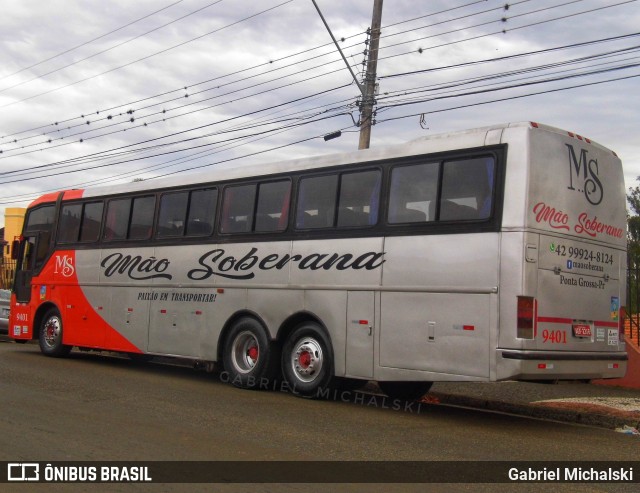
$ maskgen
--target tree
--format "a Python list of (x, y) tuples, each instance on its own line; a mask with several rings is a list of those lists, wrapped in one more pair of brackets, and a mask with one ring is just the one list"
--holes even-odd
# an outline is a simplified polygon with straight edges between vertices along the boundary
[[(638, 297), (640, 280), (640, 184), (634, 188), (629, 188), (627, 199), (630, 209), (627, 213), (628, 229), (627, 236), (628, 258), (628, 292), (627, 309), (629, 314), (638, 314), (640, 310)], [(640, 176), (636, 179), (640, 182)]]

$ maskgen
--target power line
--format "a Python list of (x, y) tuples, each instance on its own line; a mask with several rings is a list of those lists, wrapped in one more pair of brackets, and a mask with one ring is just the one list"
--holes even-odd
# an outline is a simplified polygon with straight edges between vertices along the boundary
[[(378, 123), (382, 123), (420, 116), (428, 114), (432, 114), (484, 105), (518, 99), (568, 90), (581, 88), (630, 79), (640, 77), (640, 74), (628, 76), (582, 84), (552, 89), (531, 93), (495, 99), (440, 109), (428, 111), (422, 111), (417, 113), (378, 120)], [(416, 104), (427, 100), (411, 103)], [(397, 106), (390, 105), (389, 108)]]
[[(189, 87), (193, 87), (207, 83), (217, 79), (225, 77), (243, 72), (269, 64), (289, 58), (310, 52), (311, 51), (328, 46), (331, 43), (327, 43), (318, 47), (302, 51), (294, 54), (279, 58), (279, 59), (265, 63), (246, 69), (240, 70), (235, 72), (231, 74), (227, 74), (222, 76), (195, 84), (193, 84)], [(456, 7), (440, 11), (435, 13), (429, 14), (405, 21), (403, 21), (390, 25), (392, 26), (397, 25), (417, 19), (430, 15), (434, 15), (454, 10), (472, 5), (476, 3), (481, 3), (486, 0), (484, 0), (469, 3)], [(89, 123), (88, 119), (85, 123), (86, 118), (84, 114), (80, 117), (73, 118), (69, 120), (64, 120), (61, 122), (56, 122), (53, 126), (58, 126), (58, 123), (63, 123), (75, 119), (82, 119), (83, 122), (66, 129), (83, 126)], [(192, 95), (201, 93), (213, 89), (215, 89), (229, 85), (234, 83), (238, 81), (233, 81), (228, 83), (216, 86), (215, 88), (206, 89), (192, 94)], [(178, 100), (183, 98), (174, 98), (174, 99), (162, 102), (155, 103), (146, 107), (159, 106), (168, 102)], [(137, 103), (146, 100), (153, 98), (157, 96), (152, 96), (152, 97), (144, 99), (123, 105), (118, 107), (132, 106)], [(265, 73), (270, 73), (277, 70), (280, 70), (289, 66), (296, 65), (293, 63), (288, 65), (271, 70)], [(117, 109), (117, 107), (108, 109), (96, 111), (96, 114), (104, 113), (105, 111), (109, 111), (112, 109)], [(313, 57), (312, 59), (318, 58), (332, 54), (331, 52), (327, 53)], [(161, 95), (169, 94), (175, 92), (183, 90), (181, 89), (177, 89), (172, 91), (166, 92)], [(362, 34), (363, 33), (358, 33), (358, 34), (350, 36), (347, 38), (343, 38), (343, 41)], [(39, 130), (51, 126), (51, 124), (43, 127), (39, 127), (31, 130)], [(95, 131), (94, 129), (76, 134), (77, 135), (85, 133), (90, 133)], [(516, 3), (521, 3), (526, 2), (531, 0), (524, 0)], [(47, 142), (43, 142), (42, 144), (51, 143), (51, 138)], [(97, 120), (98, 121), (105, 120), (107, 117), (102, 118)], [(29, 137), (27, 139), (38, 137), (41, 135)], [(484, 12), (480, 12), (471, 15), (477, 15)], [(126, 121), (119, 123), (121, 124), (128, 123)], [(255, 77), (261, 74), (258, 74), (250, 77)], [(446, 22), (450, 22), (456, 19), (453, 19)], [(352, 47), (356, 46), (358, 44), (349, 46)], [(57, 128), (56, 131), (60, 131), (60, 128)], [(181, 107), (187, 106), (189, 105), (181, 105)], [(139, 110), (147, 107), (139, 108), (137, 109)], [(19, 140), (24, 142), (24, 138)], [(18, 141), (14, 139), (14, 144)], [(8, 137), (15, 135), (19, 134), (13, 134)], [(248, 80), (246, 78), (240, 80)], [(90, 122), (95, 124), (95, 121)], [(334, 61), (326, 63), (329, 64)], [(114, 125), (107, 125), (110, 126), (116, 126)], [(501, 10), (504, 7), (500, 7)], [(187, 87), (184, 87), (185, 91)], [(196, 102), (191, 104), (197, 104)], [(26, 131), (20, 132), (22, 133)]]
[[(327, 91), (323, 91), (306, 97), (282, 103), (263, 109), (250, 112), (187, 130), (178, 132), (142, 142), (128, 145), (106, 151), (103, 151), (59, 162), (45, 164), (34, 167), (28, 170), (18, 170), (10, 171), (0, 174), (0, 177), (11, 176), (22, 176), (40, 172), (49, 168), (65, 168), (71, 166), (81, 165), (91, 160), (106, 159), (115, 156), (133, 152), (142, 152), (159, 148), (188, 142), (212, 136), (218, 134), (208, 134), (181, 140), (181, 141), (158, 144), (145, 148), (139, 149), (131, 149), (135, 146), (183, 134), (195, 130), (217, 125), (248, 116), (271, 109), (291, 104), (291, 103), (347, 87), (348, 85), (339, 86)], [(44, 175), (16, 180), (4, 181), (2, 183), (12, 183), (37, 179), (45, 177), (54, 176), (53, 174)], [(122, 164), (122, 163), (140, 159), (140, 157), (126, 161), (113, 164)], [(165, 154), (185, 151), (183, 149), (176, 151), (170, 151)], [(87, 169), (93, 169), (93, 167), (89, 167), (79, 171), (83, 171)], [(157, 156), (145, 156), (146, 159)], [(96, 166), (96, 168), (103, 167), (100, 165)], [(123, 151), (119, 153), (115, 153), (115, 151)]]
[(505, 61), (523, 57), (548, 53), (568, 49), (614, 41), (640, 36), (640, 32), (611, 37), (595, 40), (577, 43), (550, 48), (532, 51), (499, 57), (479, 60), (450, 65), (399, 73), (380, 76), (379, 79), (383, 79), (401, 77), (412, 75), (428, 73), (456, 68), (467, 67), (481, 64)]
[[(529, 94), (531, 95), (542, 94), (543, 94), (547, 92), (554, 92), (552, 91), (541, 91), (543, 92)], [(290, 130), (290, 128), (288, 128), (282, 127), (281, 132), (285, 132)], [(584, 87), (593, 84), (582, 84), (584, 85), (576, 86), (572, 86), (575, 87)], [(496, 100), (494, 101), (501, 101), (510, 99), (514, 99), (512, 98), (505, 98)], [(388, 106), (383, 108), (384, 110), (389, 109), (396, 106)], [(384, 119), (386, 120), (382, 120), (382, 122), (391, 121), (391, 119)], [(412, 104), (417, 104), (421, 101), (416, 101), (414, 102), (410, 103)], [(569, 88), (557, 89), (558, 90), (564, 90), (572, 88), (570, 86)], [(479, 104), (488, 104), (488, 102), (484, 102), (482, 103), (476, 103)], [(216, 163), (212, 163), (204, 166), (209, 166)], [(610, 81), (620, 80), (622, 79), (613, 79)], [(480, 62), (468, 62), (471, 63), (481, 63), (482, 61)], [(630, 2), (623, 2), (622, 4), (627, 3), (632, 3)], [(174, 173), (178, 173), (183, 171), (177, 171)], [(450, 108), (453, 109), (458, 109), (458, 107), (454, 108)], [(525, 96), (518, 96), (521, 97), (527, 97)], [(263, 137), (256, 137), (259, 138), (265, 138)], [(516, 29), (521, 29), (522, 27), (518, 28)], [(170, 144), (173, 145), (175, 145), (175, 143)], [(580, 15), (578, 14), (573, 14), (576, 15)], [(547, 22), (551, 22), (549, 21), (544, 21)], [(426, 100), (424, 101), (421, 102), (424, 102), (428, 100)], [(189, 168), (192, 169), (196, 169), (194, 168)], [(440, 68), (438, 69), (442, 69), (444, 68)], [(633, 76), (631, 77), (635, 77), (637, 76)], [(352, 127), (348, 127), (346, 128), (350, 128)], [(622, 5), (621, 4), (617, 4), (620, 5)], [(634, 1), (636, 0), (631, 0)], [(553, 19), (556, 20), (558, 19)], [(633, 35), (628, 35), (631, 36)], [(246, 79), (241, 79), (244, 80)], [(458, 95), (461, 96), (463, 95)], [(255, 134), (258, 135), (260, 134)], [(109, 151), (104, 151), (107, 152)], [(591, 12), (590, 10), (589, 12)], [(390, 75), (389, 77), (391, 77)], [(475, 82), (477, 82), (476, 80)], [(229, 84), (231, 84), (230, 82)], [(203, 90), (202, 92), (204, 92)], [(262, 94), (261, 92), (260, 94)], [(430, 111), (429, 113), (431, 113)], [(407, 117), (409, 117), (408, 115)], [(272, 133), (271, 135), (273, 135)], [(308, 138), (307, 140), (309, 140)], [(222, 162), (224, 162), (223, 160)], [(137, 172), (139, 172), (138, 170)]]
[[(407, 96), (407, 95), (444, 89), (448, 89), (496, 79), (500, 79), (516, 75), (535, 72), (570, 65), (574, 65), (586, 62), (600, 59), (618, 57), (621, 55), (630, 53), (640, 50), (640, 45), (604, 53), (595, 54), (567, 60), (554, 62), (536, 66), (519, 68), (505, 72), (500, 72), (493, 74), (468, 78), (450, 82), (446, 82), (410, 89), (391, 91), (379, 97), (379, 100), (389, 99), (395, 95)], [(592, 66), (600, 66), (603, 64), (596, 64)], [(628, 61), (629, 59), (618, 60), (621, 61)], [(610, 64), (614, 62), (607, 62)]]
[(17, 71), (4, 76), (0, 77), (0, 81), (47, 62), (64, 55), (89, 44), (108, 36), (134, 24), (150, 17), (162, 11), (172, 7), (180, 3), (185, 0), (179, 0), (162, 8), (126, 24), (125, 25), (85, 42), (68, 49), (50, 57), (23, 68)]
[(155, 28), (105, 49), (92, 54), (86, 57), (50, 71), (39, 75), (28, 80), (20, 82), (10, 86), (0, 89), (0, 93), (4, 92), (9, 90), (29, 83), (65, 69), (95, 57), (108, 52), (161, 29), (175, 23), (223, 1), (224, 0), (217, 0), (203, 7)]
[[(209, 163), (180, 170), (176, 172), (166, 174), (150, 178), (148, 179), (155, 179), (175, 174), (220, 164), (258, 155), (296, 145), (300, 143), (321, 138), (325, 135), (323, 134), (305, 138), (282, 145), (259, 151), (253, 152), (212, 163)], [(0, 204), (5, 204), (12, 203), (21, 198), (28, 198), (36, 196), (34, 192), (33, 194), (28, 194), (9, 197), (4, 197), (0, 199)], [(52, 191), (59, 190), (59, 186), (58, 188), (39, 192), (40, 194)], [(295, 126), (305, 125), (309, 123), (315, 123), (316, 120), (311, 122), (306, 122)], [(290, 130), (290, 126), (279, 130)], [(258, 134), (253, 134), (252, 136), (260, 135)], [(75, 185), (71, 185), (69, 188), (73, 187)], [(345, 128), (352, 128), (350, 126)]]
[(151, 58), (198, 40), (202, 38), (229, 28), (287, 4), (294, 0), (287, 0), (279, 4), (246, 17), (237, 21), (183, 42), (163, 50), (159, 51), (125, 64), (115, 67), (103, 72), (67, 84), (53, 89), (0, 106), (0, 108), (3, 108), (31, 100), (44, 95), (52, 93), (71, 86), (76, 85), (81, 83), (132, 65)]
[[(189, 87), (194, 87), (215, 81), (219, 79), (235, 75), (266, 66), (291, 58), (309, 53), (318, 49), (324, 48), (331, 45), (331, 43), (325, 43), (325, 44), (278, 58), (256, 65), (227, 74), (186, 86), (182, 88), (176, 89), (113, 107), (96, 111), (95, 113), (98, 114), (115, 110), (125, 107), (130, 107), (147, 100), (185, 90)], [(383, 29), (422, 18), (447, 12), (479, 3), (483, 3), (487, 0), (477, 0), (472, 2), (456, 7), (428, 14), (411, 19), (384, 26)], [(27, 132), (41, 130), (51, 126), (58, 126), (59, 123), (65, 123), (77, 119), (85, 120), (85, 115), (81, 116), (59, 121), (54, 124), (50, 124), (26, 130), (8, 135), (2, 138), (10, 137)], [(364, 32), (360, 32), (351, 36), (343, 37), (341, 41), (345, 41), (360, 35), (364, 34)], [(307, 60), (318, 58), (332, 54), (334, 52), (330, 52), (315, 56)], [(293, 63), (282, 67), (268, 71), (266, 74), (295, 64)], [(352, 48), (360, 44), (353, 44), (346, 48)], [(525, 2), (531, 0), (523, 0), (519, 3)], [(217, 89), (222, 86), (216, 86)], [(84, 114), (90, 114), (90, 112)]]
[[(638, 0), (628, 0), (618, 3), (579, 12), (565, 15), (516, 27), (483, 34), (454, 41), (444, 43), (426, 48), (419, 47), (419, 49), (392, 55), (380, 58), (381, 61), (417, 53), (421, 54), (425, 51), (465, 42), (472, 41), (509, 32), (520, 30), (569, 18), (596, 12), (623, 5), (636, 2)], [(511, 19), (528, 15), (552, 8), (557, 8), (557, 6), (547, 8), (512, 16)], [(425, 39), (453, 33), (462, 30), (457, 28), (457, 30), (424, 37), (419, 39)], [(418, 40), (413, 40), (393, 45), (398, 46), (402, 44), (407, 44)], [(562, 6), (582, 0), (574, 0), (561, 5)], [(500, 21), (492, 21), (495, 22), (503, 22), (502, 18)], [(484, 22), (482, 25), (488, 24)], [(384, 48), (388, 48), (386, 45)]]

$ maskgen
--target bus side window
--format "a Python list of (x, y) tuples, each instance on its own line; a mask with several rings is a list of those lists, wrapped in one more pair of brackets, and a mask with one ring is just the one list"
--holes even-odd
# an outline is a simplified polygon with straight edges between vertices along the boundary
[(360, 172), (342, 174), (341, 181), (338, 216), (338, 227), (360, 227), (374, 225), (377, 223), (379, 199), (381, 175), (379, 170), (372, 170)]
[(80, 231), (82, 210), (83, 206), (81, 203), (76, 203), (63, 206), (61, 212), (59, 225), (58, 242), (61, 243), (69, 243), (78, 241)]
[(221, 233), (249, 233), (252, 229), (252, 225), (256, 191), (256, 184), (227, 186), (224, 190), (222, 209), (221, 228)]
[(133, 206), (131, 216), (131, 223), (129, 228), (128, 239), (147, 239), (151, 237), (152, 228), (154, 216), (155, 202), (155, 196), (148, 196), (133, 199)]
[(296, 216), (296, 229), (309, 229), (328, 228), (333, 226), (335, 214), (338, 177), (335, 173), (334, 175), (328, 175), (305, 178), (300, 179)]
[(102, 221), (103, 206), (103, 202), (94, 202), (92, 203), (86, 203), (84, 206), (80, 234), (80, 242), (94, 242), (98, 240)]
[(55, 215), (55, 205), (46, 205), (30, 211), (26, 220), (23, 235), (29, 238), (28, 241), (30, 245), (35, 245), (34, 249), (33, 246), (27, 246), (25, 253), (25, 263), (30, 265), (33, 259), (33, 265), (28, 266), (37, 269), (43, 265), (48, 256)]
[(439, 220), (446, 221), (480, 219), (489, 219), (492, 208), (492, 194), (495, 171), (495, 163), (493, 158), (489, 157), (444, 162), (440, 214)]
[(187, 219), (187, 225), (186, 234), (189, 236), (210, 236), (213, 232), (214, 224), (214, 220), (216, 216), (217, 199), (218, 195), (217, 189), (205, 189), (191, 192), (189, 204), (189, 213)]
[(169, 193), (162, 195), (160, 204), (157, 236), (160, 238), (178, 236), (183, 236), (185, 229), (185, 218), (187, 213), (187, 209), (189, 196), (189, 192), (179, 192), (175, 193)]
[(404, 165), (393, 168), (391, 178), (388, 218), (390, 223), (394, 224), (403, 223), (417, 223), (435, 220), (435, 205), (437, 198), (439, 162), (410, 165)]
[(255, 232), (269, 232), (282, 231), (286, 229), (289, 209), (290, 193), (291, 184), (289, 180), (263, 183), (259, 187), (255, 225)]
[(131, 199), (118, 199), (109, 201), (107, 211), (107, 215), (105, 228), (103, 236), (103, 240), (119, 240), (126, 239), (131, 203)]
[(37, 247), (34, 267), (37, 269), (44, 265), (44, 263), (48, 255), (50, 249), (51, 231), (46, 231), (40, 233), (37, 240)]
[(92, 203), (83, 203), (69, 204), (62, 207), (59, 225), (58, 239), (58, 243), (87, 242), (97, 241), (99, 234), (102, 220), (103, 202), (94, 202)]

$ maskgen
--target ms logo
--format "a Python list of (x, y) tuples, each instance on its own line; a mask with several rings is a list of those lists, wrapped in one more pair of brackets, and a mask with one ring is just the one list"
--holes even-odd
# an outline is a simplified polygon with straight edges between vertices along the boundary
[(75, 270), (73, 263), (73, 258), (67, 255), (62, 256), (58, 255), (55, 260), (55, 274), (61, 274), (65, 277), (70, 277), (74, 274)]
[(599, 169), (597, 160), (589, 158), (587, 150), (580, 149), (578, 157), (572, 145), (564, 144), (568, 147), (569, 161), (569, 184), (568, 189), (583, 193), (588, 202), (594, 205), (598, 205), (602, 201), (604, 192), (602, 183), (598, 177)]

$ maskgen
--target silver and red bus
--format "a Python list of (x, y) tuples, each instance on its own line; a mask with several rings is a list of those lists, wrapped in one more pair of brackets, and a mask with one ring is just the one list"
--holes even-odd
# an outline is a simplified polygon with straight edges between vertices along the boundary
[(625, 192), (621, 162), (615, 153), (585, 137), (538, 123), (524, 122), (432, 136), (394, 146), (328, 156), (230, 168), (101, 188), (62, 191), (41, 196), (28, 207), (22, 237), (12, 246), (18, 265), (13, 291), (9, 332), (16, 341), (38, 340), (43, 354), (64, 357), (73, 348), (115, 351), (143, 356), (175, 356), (222, 367), (237, 387), (259, 388), (272, 379), (282, 378), (297, 395), (320, 396), (333, 382), (376, 381), (389, 396), (413, 399), (425, 393), (434, 381), (477, 381), (617, 378), (625, 374), (627, 361), (622, 325), (625, 296), (626, 240)]

